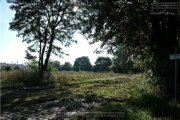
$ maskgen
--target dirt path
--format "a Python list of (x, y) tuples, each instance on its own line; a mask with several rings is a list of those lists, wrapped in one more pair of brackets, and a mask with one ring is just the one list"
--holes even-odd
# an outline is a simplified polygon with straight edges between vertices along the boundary
[(49, 101), (47, 102), (34, 105), (32, 105), (27, 107), (23, 107), (16, 111), (6, 111), (2, 112), (1, 118), (2, 120), (9, 119), (30, 119), (28, 120), (37, 119), (57, 119), (64, 118), (63, 116), (65, 115), (70, 116), (75, 115), (79, 113), (81, 113), (88, 112), (88, 111), (101, 108), (105, 103), (105, 101), (98, 101), (86, 102), (85, 99), (81, 98), (83, 99), (75, 99), (73, 100), (69, 99), (62, 101), (57, 100), (53, 101)]

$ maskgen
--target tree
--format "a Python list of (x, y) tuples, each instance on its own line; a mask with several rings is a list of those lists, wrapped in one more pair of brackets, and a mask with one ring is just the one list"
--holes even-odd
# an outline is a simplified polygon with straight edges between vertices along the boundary
[(60, 62), (58, 61), (53, 61), (53, 65), (51, 65), (59, 71), (61, 68)]
[(123, 50), (122, 46), (119, 46), (117, 50), (114, 54), (114, 57), (112, 59), (113, 63), (112, 68), (113, 71), (119, 73), (125, 73), (134, 72), (136, 73), (140, 71), (137, 64), (132, 60), (131, 61), (132, 53), (127, 53), (127, 52)]
[(16, 66), (12, 69), (17, 70), (21, 70), (21, 67), (17, 65), (18, 66)]
[(57, 71), (59, 70), (55, 67), (54, 66), (54, 61), (50, 60), (48, 63), (47, 72), (50, 73), (53, 71)]
[(91, 71), (92, 66), (88, 57), (87, 56), (84, 56), (77, 58), (75, 61), (73, 66), (73, 70), (78, 71)]
[(109, 66), (111, 66), (112, 62), (110, 58), (108, 57), (98, 57), (95, 62), (94, 71), (98, 71), (102, 72), (103, 71), (107, 71), (105, 72), (109, 71)]
[(27, 65), (30, 69), (30, 70), (34, 71), (38, 71), (38, 61), (34, 58), (30, 60), (28, 60), (30, 61), (26, 63)]
[(61, 66), (61, 70), (69, 71), (72, 70), (72, 66), (70, 62), (66, 62), (62, 65)]
[[(148, 0), (144, 2), (129, 0), (128, 2), (110, 1), (105, 0), (103, 1), (98, 0), (93, 2), (89, 0), (89, 3), (83, 8), (87, 10), (82, 11), (88, 16), (79, 16), (82, 20), (84, 26), (81, 29), (82, 33), (88, 38), (92, 38), (91, 44), (101, 41), (102, 42), (100, 50), (96, 50), (99, 52), (104, 49), (107, 49), (108, 53), (115, 53), (117, 50), (119, 45), (122, 45), (125, 51), (132, 53), (132, 59), (141, 66), (141, 69), (146, 72), (150, 70), (152, 73), (152, 79), (156, 85), (160, 87), (164, 92), (172, 93), (168, 95), (172, 95), (174, 87), (174, 70), (174, 66), (173, 62), (169, 60), (169, 55), (174, 53), (174, 47), (180, 47), (180, 43), (177, 39), (180, 35), (180, 31), (179, 27), (180, 19), (178, 19), (178, 15), (151, 15), (150, 10), (151, 4), (154, 0)], [(180, 69), (180, 64), (178, 67), (178, 72)], [(180, 81), (180, 77), (178, 77), (178, 81)]]
[(12, 69), (12, 66), (8, 65), (4, 66), (2, 66), (2, 70), (9, 71), (13, 70)]
[(22, 36), (23, 38), (23, 42), (25, 42), (29, 44), (29, 46), (26, 51), (26, 58), (29, 59), (37, 58), (31, 53), (37, 53), (39, 54), (38, 59), (38, 67), (40, 77), (43, 78), (44, 72), (45, 71), (47, 71), (48, 65), (49, 60), (52, 53), (61, 57), (61, 56), (65, 54), (66, 55), (63, 51), (62, 47), (59, 46), (59, 43), (64, 46), (67, 47), (71, 45), (69, 44), (76, 42), (76, 41), (72, 39), (72, 36), (75, 31), (77, 27), (78, 22), (75, 18), (76, 12), (74, 9), (75, 6), (78, 7), (76, 3), (64, 0), (38, 0), (33, 2), (26, 0), (12, 0), (14, 1), (9, 1), (12, 5), (9, 7), (13, 10), (15, 10), (15, 16), (13, 20), (10, 24), (10, 29), (16, 31), (18, 31), (18, 36)]

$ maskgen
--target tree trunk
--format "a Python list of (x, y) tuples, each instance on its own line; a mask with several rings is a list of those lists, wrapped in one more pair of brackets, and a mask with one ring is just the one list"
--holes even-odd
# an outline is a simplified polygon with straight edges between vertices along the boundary
[(40, 66), (39, 74), (41, 79), (45, 78), (44, 77), (44, 73), (45, 71), (43, 62), (44, 58), (45, 49), (47, 44), (47, 33), (48, 35), (47, 31), (48, 32), (46, 28), (45, 32), (45, 36), (44, 39), (45, 39), (43, 48), (42, 49), (41, 55), (40, 58), (40, 62), (39, 66)]
[(45, 72), (43, 68), (43, 66), (39, 72), (40, 77), (43, 81), (44, 76), (44, 72)]
[(52, 32), (50, 42), (48, 51), (45, 61), (44, 66), (44, 70), (47, 71), (47, 68), (49, 60), (51, 54), (53, 42), (54, 41), (54, 37), (55, 33), (54, 32), (55, 28), (53, 27), (51, 28)]

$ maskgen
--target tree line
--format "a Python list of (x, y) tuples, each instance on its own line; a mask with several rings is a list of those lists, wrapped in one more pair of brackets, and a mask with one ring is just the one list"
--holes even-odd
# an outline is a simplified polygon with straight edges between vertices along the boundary
[(135, 66), (132, 61), (128, 61), (128, 57), (119, 59), (118, 57), (114, 57), (111, 59), (108, 57), (98, 57), (95, 62), (94, 65), (92, 65), (88, 56), (81, 56), (83, 57), (79, 57), (75, 60), (73, 65), (69, 62), (64, 62), (66, 63), (62, 64), (58, 61), (57, 60), (53, 61), (50, 61), (51, 67), (53, 70), (60, 71), (85, 71), (102, 72), (107, 72), (112, 71), (116, 73), (136, 73), (140, 71), (140, 69), (136, 67)]
[[(64, 64), (61, 64), (60, 61), (54, 60), (56, 61), (51, 60), (48, 65), (48, 71), (85, 71), (102, 72), (107, 72), (112, 71), (116, 73), (136, 73), (140, 71), (140, 69), (135, 66), (135, 65), (132, 61), (128, 61), (128, 55), (126, 54), (122, 54), (122, 51), (119, 51), (119, 56), (114, 56), (112, 59), (108, 57), (98, 57), (95, 62), (94, 65), (92, 65), (88, 56), (84, 56), (76, 58), (73, 65), (69, 62), (65, 62)], [(34, 71), (38, 71), (38, 61), (35, 59), (33, 59), (26, 63), (26, 64), (29, 68), (29, 69)], [(5, 71), (18, 70), (22, 70), (22, 68), (18, 66), (15, 66), (14, 68), (11, 66), (4, 66), (0, 69)]]

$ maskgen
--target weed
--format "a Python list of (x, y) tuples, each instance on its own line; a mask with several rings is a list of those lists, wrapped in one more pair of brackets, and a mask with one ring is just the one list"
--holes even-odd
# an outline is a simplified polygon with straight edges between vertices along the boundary
[(11, 71), (5, 72), (7, 71), (2, 71), (0, 75), (1, 79), (1, 88), (14, 88), (26, 86), (35, 86), (45, 84), (51, 84), (53, 83), (53, 79), (54, 79), (52, 75), (50, 73), (46, 73), (44, 79), (45, 80), (41, 80), (38, 73), (33, 71), (17, 70), (13, 70), (15, 71)]

